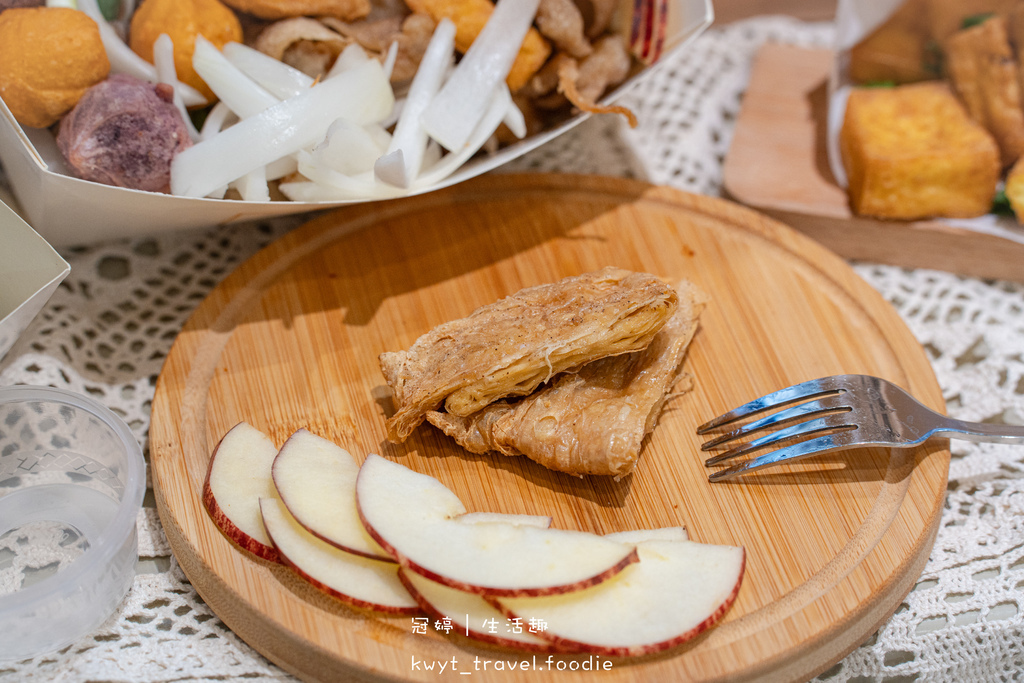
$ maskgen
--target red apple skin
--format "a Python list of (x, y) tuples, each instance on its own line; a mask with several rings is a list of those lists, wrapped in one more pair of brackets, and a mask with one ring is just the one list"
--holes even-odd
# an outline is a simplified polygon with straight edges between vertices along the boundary
[(214, 461), (227, 433), (215, 447), (210, 459), (202, 491), (202, 502), (213, 522), (228, 539), (244, 550), (262, 559), (276, 563), (281, 561), (277, 550), (251, 537), (236, 526), (218, 504), (212, 490), (210, 479)]
[(487, 596), (504, 597), (531, 597), (560, 594), (577, 590), (596, 585), (618, 573), (631, 564), (640, 560), (635, 548), (615, 565), (602, 572), (583, 580), (569, 584), (531, 588), (511, 588), (505, 589), (472, 585), (445, 577), (419, 565), (400, 553), (379, 534), (368, 522), (360, 508), (359, 515), (367, 531), (382, 548), (403, 568), (416, 573), (435, 582), (470, 593)]
[[(537, 632), (538, 636), (551, 641), (557, 647), (566, 648), (562, 651), (570, 651), (610, 657), (638, 657), (660, 653), (683, 644), (702, 634), (716, 624), (727, 612), (734, 603), (738, 595), (745, 571), (746, 552), (744, 548), (741, 567), (735, 586), (729, 596), (704, 621), (687, 631), (665, 641), (636, 646), (611, 647), (579, 642), (559, 637), (546, 631)], [(509, 619), (520, 618), (511, 610), (505, 609), (499, 601), (490, 596), (484, 598)]]
[[(387, 562), (394, 562), (393, 558), (354, 548), (338, 543), (334, 540), (327, 537), (299, 521), (303, 528), (311, 534), (326, 543), (351, 554), (356, 555), (370, 559)], [(283, 494), (280, 497), (283, 504), (288, 508), (288, 500)], [(273, 475), (273, 465), (272, 467), (272, 477)]]
[(359, 599), (336, 590), (315, 579), (309, 575), (282, 553), (278, 553), (280, 563), (288, 567), (304, 580), (320, 591), (352, 607), (392, 615), (417, 615), (421, 613), (418, 607), (404, 608), (373, 603)]
[[(470, 628), (468, 632), (468, 637), (476, 641), (483, 642), (511, 649), (541, 654), (560, 653), (567, 652), (559, 645), (552, 641), (545, 644), (532, 644), (501, 637), (495, 634), (480, 631)], [(399, 569), (399, 577), (403, 584), (425, 613), (433, 619), (438, 621), (448, 616), (441, 613), (417, 591), (415, 587), (407, 577), (404, 569)], [(457, 631), (461, 635), (466, 635), (466, 630), (460, 626)]]

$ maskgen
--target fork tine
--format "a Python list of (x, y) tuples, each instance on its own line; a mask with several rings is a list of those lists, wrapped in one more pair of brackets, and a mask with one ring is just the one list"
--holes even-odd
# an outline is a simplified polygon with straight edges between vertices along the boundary
[(709, 477), (709, 481), (715, 482), (734, 478), (746, 473), (783, 462), (811, 456), (828, 451), (838, 450), (852, 445), (854, 440), (852, 431), (827, 435), (788, 446), (722, 470), (712, 473)]
[(838, 410), (848, 411), (852, 409), (838, 403), (839, 395), (830, 395), (817, 400), (791, 407), (746, 424), (741, 427), (714, 438), (702, 444), (701, 449), (707, 451), (739, 438), (779, 425), (798, 419), (814, 417)]
[(747, 403), (725, 413), (705, 423), (697, 428), (697, 433), (702, 434), (732, 422), (770, 409), (784, 406), (799, 401), (808, 400), (838, 391), (841, 389), (835, 376), (802, 382), (768, 394)]
[(786, 440), (815, 434), (826, 430), (847, 429), (853, 429), (857, 426), (846, 421), (847, 414), (841, 413), (799, 423), (790, 427), (781, 429), (733, 448), (721, 454), (708, 458), (704, 465), (709, 466), (744, 455), (767, 446), (773, 445)]

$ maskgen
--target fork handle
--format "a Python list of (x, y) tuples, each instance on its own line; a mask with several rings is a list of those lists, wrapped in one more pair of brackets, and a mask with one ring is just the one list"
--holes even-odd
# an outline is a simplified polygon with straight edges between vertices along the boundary
[(945, 418), (940, 426), (930, 433), (934, 436), (943, 436), (975, 442), (992, 442), (1010, 444), (1024, 444), (1024, 426), (1019, 426), (983, 423), (965, 421), (951, 418)]

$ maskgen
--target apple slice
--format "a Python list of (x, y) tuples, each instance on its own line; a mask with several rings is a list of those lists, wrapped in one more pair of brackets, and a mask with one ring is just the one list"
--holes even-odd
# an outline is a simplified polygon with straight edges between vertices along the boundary
[(260, 498), (277, 498), (271, 475), (271, 465), (279, 450), (267, 435), (245, 422), (240, 422), (226, 433), (217, 445), (211, 457), (203, 487), (202, 500), (205, 508), (215, 524), (228, 538), (244, 549), (261, 558), (272, 561), (279, 561), (278, 555), (264, 528), (259, 505)]
[(637, 560), (636, 547), (589, 533), (504, 523), (466, 524), (453, 519), (467, 512), (456, 495), (437, 480), (371, 453), (363, 463), (357, 478), (356, 491), (359, 514), (368, 532), (403, 567), (447, 586), (474, 593), (506, 596), (551, 594), (574, 590), (599, 583)]
[(418, 603), (404, 587), (398, 576), (398, 566), (394, 562), (377, 560), (346, 552), (318, 538), (304, 528), (288, 511), (281, 500), (266, 498), (260, 501), (264, 525), (283, 562), (291, 567), (303, 578), (319, 589), (353, 606), (393, 614), (416, 614), (420, 612)]
[(675, 647), (695, 637), (709, 628), (723, 616), (737, 596), (745, 568), (745, 550), (741, 547), (704, 544), (688, 541), (652, 541), (641, 541), (637, 546), (640, 560), (605, 582), (573, 593), (538, 597), (488, 597), (489, 601), (510, 619), (517, 618), (526, 623), (544, 623), (547, 627), (537, 634), (559, 646), (607, 656), (642, 656)]
[(659, 528), (630, 530), (605, 534), (603, 537), (625, 543), (629, 543), (636, 544), (647, 541), (683, 541), (688, 540), (688, 533), (685, 527), (679, 526), (673, 527), (663, 527)]
[(273, 463), (272, 475), (278, 494), (292, 516), (313, 535), (347, 552), (375, 559), (393, 562), (391, 558), (366, 531), (359, 518), (355, 497), (355, 484), (359, 466), (350, 453), (334, 443), (304, 429), (299, 429), (285, 441)]
[(531, 632), (529, 625), (510, 621), (505, 615), (479, 595), (462, 591), (433, 581), (413, 572), (402, 569), (398, 573), (402, 583), (423, 610), (435, 620), (449, 620), (453, 631), (473, 639), (506, 647), (534, 652), (554, 652), (559, 650), (555, 644)]
[(552, 520), (551, 516), (535, 515), (522, 515), (492, 512), (469, 512), (454, 518), (456, 522), (476, 524), (497, 523), (516, 525), (523, 525), (544, 528), (550, 527)]

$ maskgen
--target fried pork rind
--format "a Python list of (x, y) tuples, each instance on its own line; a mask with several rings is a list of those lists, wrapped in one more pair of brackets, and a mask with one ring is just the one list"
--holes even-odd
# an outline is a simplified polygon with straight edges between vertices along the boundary
[(421, 13), (415, 13), (404, 16), (391, 16), (348, 23), (330, 18), (321, 19), (324, 24), (341, 35), (357, 43), (365, 49), (383, 58), (393, 43), (398, 43), (398, 51), (391, 79), (394, 83), (412, 80), (437, 24), (431, 16)]
[(594, 361), (573, 372), (561, 374), (549, 385), (516, 402), (501, 400), (465, 418), (433, 410), (426, 418), (471, 453), (494, 451), (510, 456), (523, 455), (550, 469), (575, 475), (607, 475), (619, 478), (634, 470), (644, 438), (653, 431), (670, 391), (679, 379), (682, 361), (698, 326), (698, 318), (707, 301), (706, 295), (691, 283), (684, 281), (677, 286), (679, 304), (674, 314), (644, 350)]
[(1021, 94), (1017, 67), (1008, 38), (1006, 18), (994, 16), (980, 24), (958, 32), (946, 41), (946, 65), (951, 82), (973, 118), (985, 127), (997, 141), (1004, 166), (1012, 165), (1024, 152), (1024, 111), (1021, 107)]
[(314, 78), (322, 75), (327, 71), (342, 51), (351, 42), (343, 36), (329, 28), (319, 21), (306, 17), (296, 17), (275, 22), (265, 27), (254, 41), (253, 47), (263, 53), (287, 64)]
[(584, 32), (584, 20), (581, 12), (573, 0), (540, 0), (535, 21), (537, 27), (541, 34), (551, 40), (558, 49), (572, 57), (581, 58), (590, 54), (592, 50), (591, 44)]
[(466, 417), (502, 397), (525, 395), (560, 372), (606, 357), (644, 349), (678, 307), (677, 292), (656, 276), (614, 268), (605, 269), (525, 289), (492, 304), (480, 308), (464, 318), (441, 324), (419, 338), (408, 350), (381, 354), (379, 360), (382, 372), (394, 394), (395, 414), (386, 421), (389, 440), (403, 442), (431, 410), (439, 410), (442, 403), (449, 414)]
[(624, 81), (629, 74), (632, 60), (624, 39), (617, 35), (607, 35), (595, 42), (593, 52), (581, 62), (564, 53), (558, 53), (534, 76), (529, 85), (528, 93), (535, 98), (535, 103), (542, 109), (559, 109), (570, 103), (578, 109), (590, 113), (616, 113), (624, 115), (633, 128), (637, 125), (636, 117), (629, 109), (621, 106), (603, 106), (595, 103), (606, 90)]

